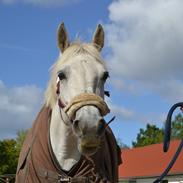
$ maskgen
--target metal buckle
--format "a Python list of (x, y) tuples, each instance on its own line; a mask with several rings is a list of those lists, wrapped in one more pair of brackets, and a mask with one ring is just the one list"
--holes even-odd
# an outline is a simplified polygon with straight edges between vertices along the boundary
[(69, 177), (60, 177), (58, 181), (60, 183), (64, 182), (65, 183), (71, 183), (71, 178)]

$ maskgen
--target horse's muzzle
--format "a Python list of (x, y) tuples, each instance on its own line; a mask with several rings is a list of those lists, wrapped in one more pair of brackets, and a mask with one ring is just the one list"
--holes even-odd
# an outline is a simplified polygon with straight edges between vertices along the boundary
[(100, 148), (101, 143), (101, 139), (99, 137), (95, 137), (91, 136), (86, 138), (85, 137), (80, 139), (78, 145), (78, 150), (79, 150), (81, 154), (90, 156), (91, 155), (95, 154), (97, 152), (98, 148)]

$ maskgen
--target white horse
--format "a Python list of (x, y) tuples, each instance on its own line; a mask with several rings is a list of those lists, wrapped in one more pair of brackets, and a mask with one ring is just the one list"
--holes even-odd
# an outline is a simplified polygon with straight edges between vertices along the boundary
[[(102, 26), (99, 24), (93, 37), (92, 43), (70, 43), (64, 24), (59, 25), (58, 34), (58, 45), (62, 53), (59, 57), (56, 63), (52, 66), (51, 77), (45, 96), (45, 104), (36, 121), (31, 131), (32, 136), (28, 135), (24, 144), (24, 149), (29, 139), (29, 150), (23, 150), (20, 155), (19, 165), (17, 171), (16, 182), (45, 182), (49, 179), (53, 182), (53, 177), (58, 177), (54, 180), (62, 182), (117, 182), (117, 168), (118, 162), (116, 141), (111, 131), (105, 122), (103, 117), (110, 111), (107, 105), (104, 101), (104, 86), (109, 74), (103, 60), (99, 54), (104, 45), (104, 32)], [(44, 109), (49, 109), (48, 116), (48, 126), (44, 131), (45, 125), (40, 126), (40, 118), (45, 118), (43, 114)], [(48, 153), (51, 154), (51, 159), (46, 162), (54, 161), (57, 170), (55, 170), (43, 163), (40, 156), (45, 156), (44, 161), (48, 158)], [(43, 135), (40, 137), (41, 130), (49, 135), (49, 140), (45, 142)], [(82, 161), (84, 156), (85, 163), (81, 169), (77, 167)], [(93, 162), (93, 165), (87, 166), (87, 161)], [(25, 164), (29, 161), (29, 171)], [(80, 169), (84, 172), (84, 174), (76, 172)], [(43, 168), (43, 174), (40, 170), (39, 166)], [(75, 173), (69, 173), (76, 169)], [(33, 178), (33, 175), (39, 178), (37, 179)], [(41, 147), (41, 144), (44, 144), (45, 147)], [(87, 168), (89, 173), (85, 173)], [(48, 146), (48, 152), (45, 149)], [(33, 149), (37, 149), (35, 153)], [(106, 167), (108, 166), (115, 166), (113, 167)], [(35, 160), (33, 159), (39, 157)]]

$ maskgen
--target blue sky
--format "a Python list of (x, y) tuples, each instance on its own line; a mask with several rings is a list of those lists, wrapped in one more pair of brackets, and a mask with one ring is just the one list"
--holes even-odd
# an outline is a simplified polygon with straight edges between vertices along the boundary
[(122, 141), (128, 145), (135, 139), (140, 128), (144, 128), (147, 123), (155, 124), (162, 128), (167, 112), (172, 104), (178, 101), (182, 101), (183, 91), (183, 74), (182, 69), (183, 63), (182, 59), (183, 55), (182, 49), (183, 45), (183, 27), (182, 23), (183, 15), (183, 0), (154, 0), (150, 1), (142, 0), (137, 1), (133, 0), (117, 0), (113, 1), (107, 0), (103, 1), (71, 0), (0, 0), (0, 99), (0, 138), (10, 138), (15, 136), (18, 129), (30, 127), (34, 119), (42, 104), (44, 92), (49, 78), (49, 69), (59, 55), (59, 51), (57, 47), (56, 32), (59, 23), (64, 21), (71, 40), (79, 36), (81, 40), (89, 42), (98, 23), (102, 23), (105, 31), (105, 47), (102, 52), (102, 54), (107, 63), (111, 76), (106, 88), (110, 90), (111, 98), (107, 100), (111, 108), (111, 114), (108, 116), (116, 115), (116, 119), (111, 126), (117, 138), (121, 138)]

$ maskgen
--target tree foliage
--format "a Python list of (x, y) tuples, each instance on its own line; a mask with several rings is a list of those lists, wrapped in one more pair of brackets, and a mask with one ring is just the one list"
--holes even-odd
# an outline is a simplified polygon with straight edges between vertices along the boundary
[(146, 146), (146, 145), (159, 143), (163, 141), (163, 131), (164, 130), (160, 129), (154, 125), (147, 124), (145, 131), (144, 129), (140, 129), (140, 131), (137, 135), (136, 141), (132, 142), (133, 147), (137, 147)]
[(174, 139), (182, 139), (183, 137), (183, 116), (181, 114), (177, 114), (179, 115), (176, 115), (174, 120), (172, 122), (172, 131), (171, 138)]
[(18, 159), (18, 153), (16, 147), (16, 141), (13, 139), (5, 139), (7, 140), (0, 141), (0, 174), (11, 174), (15, 173)]
[(15, 174), (16, 172), (17, 165), (18, 161), (19, 154), (27, 131), (22, 130), (17, 133), (17, 138), (15, 139), (7, 139), (0, 141), (0, 175), (5, 174)]
[[(163, 128), (159, 128), (154, 125), (147, 124), (146, 129), (140, 129), (140, 131), (137, 135), (136, 141), (132, 142), (133, 147), (140, 147), (152, 144), (161, 143), (163, 140), (164, 130)], [(182, 139), (183, 137), (183, 116), (180, 114), (177, 114), (172, 122), (172, 128), (171, 139)]]

